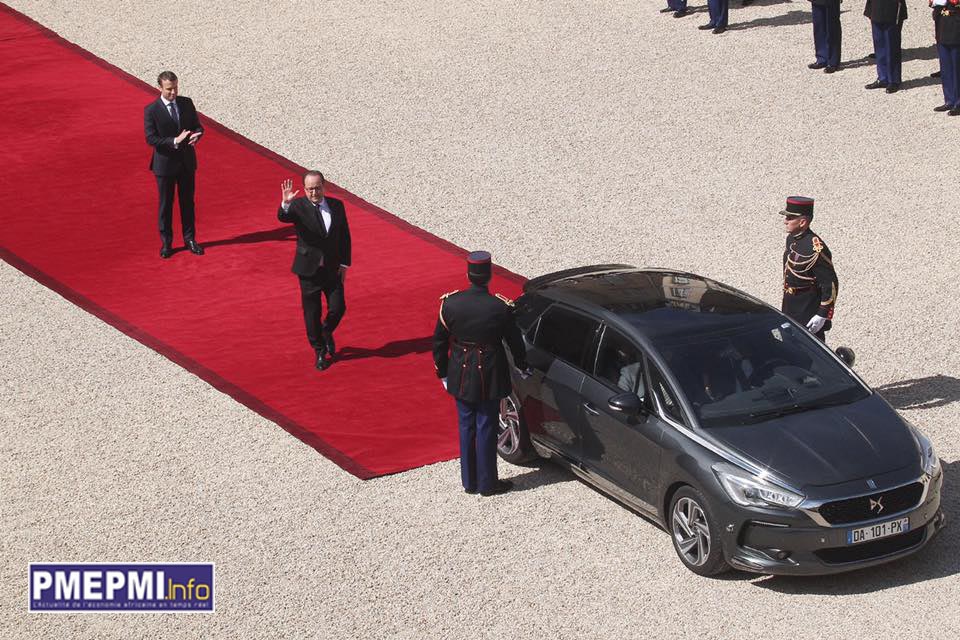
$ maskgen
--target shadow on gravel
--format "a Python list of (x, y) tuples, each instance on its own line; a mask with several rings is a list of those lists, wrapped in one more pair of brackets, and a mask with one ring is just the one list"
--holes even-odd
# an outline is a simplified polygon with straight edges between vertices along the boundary
[(952, 576), (960, 573), (960, 529), (956, 521), (960, 514), (960, 461), (948, 463), (942, 462), (944, 477), (941, 506), (946, 515), (946, 525), (934, 540), (916, 554), (891, 563), (840, 575), (816, 577), (795, 577), (773, 576), (756, 579), (752, 584), (759, 587), (786, 594), (848, 595), (875, 592), (920, 582)]
[[(939, 374), (934, 376), (901, 381), (880, 386), (875, 388), (895, 409), (902, 410), (928, 409), (944, 406), (960, 400), (960, 379), (949, 376)], [(939, 80), (931, 77), (931, 81), (937, 82)]]
[(539, 460), (521, 465), (513, 465), (530, 470), (515, 476), (505, 477), (514, 483), (513, 491), (521, 491), (532, 490), (549, 485), (573, 481), (577, 479), (572, 473), (555, 464), (546, 460)]
[[(907, 48), (902, 49), (902, 61), (905, 62), (915, 60), (934, 60), (938, 58), (936, 47), (932, 46)], [(875, 66), (876, 60), (867, 54), (859, 58), (847, 61), (841, 63), (841, 68), (849, 69), (868, 66)], [(939, 79), (927, 77), (908, 81), (901, 84), (901, 90), (911, 88), (933, 84), (939, 84)]]
[(758, 18), (750, 21), (728, 25), (728, 30), (743, 30), (764, 27), (772, 27), (793, 26), (812, 22), (812, 13), (809, 11), (797, 10), (792, 10), (780, 16), (762, 18)]

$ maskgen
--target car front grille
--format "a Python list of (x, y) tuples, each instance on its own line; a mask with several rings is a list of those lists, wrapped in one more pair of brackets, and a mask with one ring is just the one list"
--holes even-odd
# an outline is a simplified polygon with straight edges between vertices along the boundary
[(830, 502), (823, 505), (819, 508), (819, 513), (828, 523), (836, 525), (875, 519), (900, 512), (917, 506), (923, 494), (923, 483), (917, 482), (912, 484), (866, 496)]
[(925, 528), (920, 528), (913, 531), (892, 537), (851, 546), (821, 549), (813, 553), (825, 563), (832, 564), (841, 564), (868, 560), (885, 556), (909, 549), (920, 544), (924, 540)]

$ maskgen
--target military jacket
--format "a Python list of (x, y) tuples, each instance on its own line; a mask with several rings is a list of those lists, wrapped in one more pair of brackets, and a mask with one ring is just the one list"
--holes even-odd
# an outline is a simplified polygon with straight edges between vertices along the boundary
[(901, 23), (907, 19), (907, 9), (906, 0), (866, 0), (864, 15), (874, 23), (881, 25), (896, 24)]
[(784, 290), (782, 311), (787, 315), (804, 324), (817, 314), (832, 321), (839, 285), (830, 250), (818, 235), (809, 230), (799, 234), (788, 234), (783, 257)]
[(447, 390), (453, 396), (469, 402), (499, 399), (509, 395), (511, 388), (510, 364), (506, 356), (504, 341), (509, 346), (515, 363), (520, 368), (526, 368), (526, 354), (520, 330), (516, 324), (512, 302), (499, 296), (490, 294), (486, 287), (474, 285), (468, 289), (447, 294), (442, 297), (433, 339), (433, 356), (438, 378), (447, 378)]
[(940, 13), (939, 18), (936, 22), (936, 34), (938, 43), (947, 46), (956, 46), (960, 45), (960, 4), (949, 3), (945, 6), (940, 8)]

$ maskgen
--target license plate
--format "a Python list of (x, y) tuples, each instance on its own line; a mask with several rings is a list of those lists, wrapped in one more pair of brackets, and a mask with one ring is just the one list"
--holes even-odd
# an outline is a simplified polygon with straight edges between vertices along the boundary
[(905, 517), (897, 520), (889, 521), (848, 531), (847, 538), (847, 544), (851, 545), (891, 536), (907, 532), (910, 528), (909, 517)]

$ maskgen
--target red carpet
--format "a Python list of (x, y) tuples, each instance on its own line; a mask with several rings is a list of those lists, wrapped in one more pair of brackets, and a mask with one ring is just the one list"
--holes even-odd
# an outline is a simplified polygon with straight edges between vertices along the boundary
[[(143, 106), (156, 97), (155, 89), (70, 43), (0, 3), (0, 74), (4, 85), (0, 125), (4, 161), (0, 181), (0, 257), (53, 290), (175, 362), (293, 434), (348, 471), (364, 479), (457, 457), (455, 408), (434, 375), (429, 345), (441, 293), (465, 286), (465, 251), (410, 225), (332, 184), (329, 192), (347, 205), (355, 253), (347, 281), (347, 313), (336, 337), (343, 357), (324, 373), (315, 371), (304, 331), (296, 277), (289, 271), (294, 249), (293, 228), (276, 221), (280, 181), (304, 170), (203, 116), (207, 132), (198, 148), (197, 201), (198, 238), (208, 251), (202, 258), (181, 250), (164, 262), (158, 256), (155, 179), (147, 169), (150, 153), (143, 136)], [(515, 297), (523, 279), (499, 270), (491, 289)], [(175, 245), (179, 244), (179, 213), (175, 211)], [(319, 167), (336, 174), (336, 166)]]

